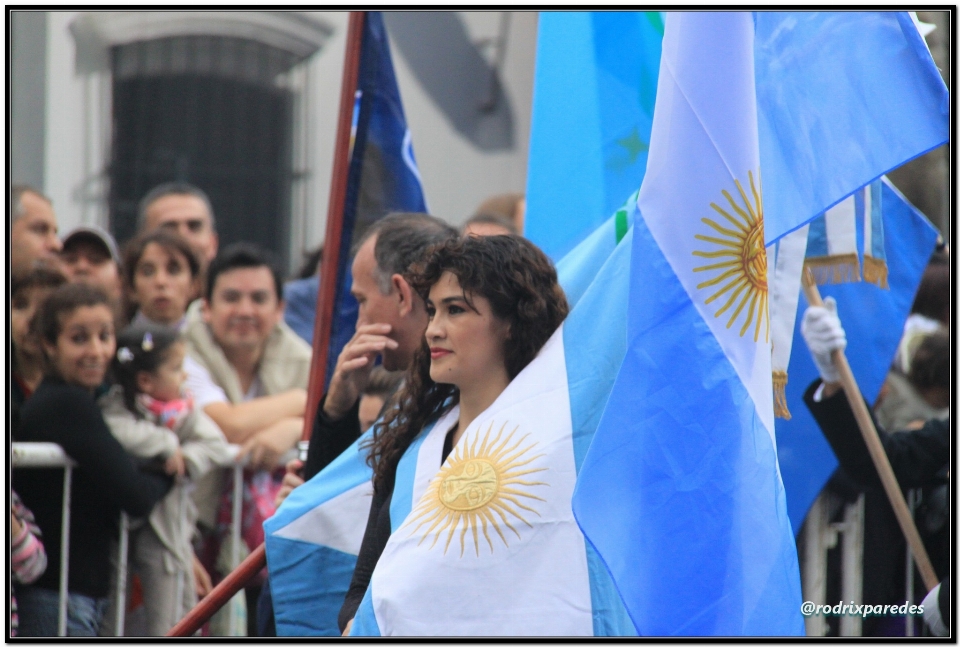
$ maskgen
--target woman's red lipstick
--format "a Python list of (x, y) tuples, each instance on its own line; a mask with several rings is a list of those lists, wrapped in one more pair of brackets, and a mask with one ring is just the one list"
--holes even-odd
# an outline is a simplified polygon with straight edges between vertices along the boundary
[(431, 359), (438, 359), (447, 355), (451, 353), (449, 350), (441, 348), (435, 347), (431, 347), (430, 350), (431, 355)]

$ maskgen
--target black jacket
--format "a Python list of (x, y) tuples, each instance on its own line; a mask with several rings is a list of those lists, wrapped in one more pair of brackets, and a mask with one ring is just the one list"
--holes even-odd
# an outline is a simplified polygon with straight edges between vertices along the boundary
[[(171, 487), (172, 478), (162, 474), (139, 472), (134, 461), (110, 433), (92, 393), (78, 386), (69, 385), (58, 379), (46, 378), (22, 408), (19, 428), (14, 430), (14, 440), (25, 442), (51, 442), (59, 444), (77, 464), (73, 474), (71, 504), (69, 590), (96, 598), (104, 598), (109, 594), (110, 573), (109, 546), (118, 536), (118, 522), (120, 509), (135, 517), (146, 516)], [(46, 571), (35, 585), (54, 590), (59, 588), (63, 481), (63, 469), (21, 469), (13, 470), (13, 486), (27, 507), (32, 510), (43, 535), (46, 552), (50, 557)]]
[[(877, 431), (901, 489), (920, 488), (922, 501), (916, 512), (918, 529), (939, 579), (946, 577), (949, 566), (949, 525), (948, 512), (950, 508), (948, 478), (950, 429), (948, 420), (929, 420), (920, 430), (906, 432), (888, 433), (877, 426)], [(843, 390), (819, 403), (813, 401), (813, 395), (821, 383), (818, 379), (805, 391), (804, 400), (831, 446), (843, 470), (857, 483), (868, 490), (882, 492), (882, 484)]]

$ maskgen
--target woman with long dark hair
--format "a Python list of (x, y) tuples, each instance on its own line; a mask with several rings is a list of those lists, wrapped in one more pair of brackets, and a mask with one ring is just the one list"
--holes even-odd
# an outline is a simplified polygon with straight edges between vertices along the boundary
[(450, 241), (433, 248), (408, 279), (425, 301), (430, 319), (425, 336), (394, 406), (374, 428), (368, 461), (373, 469), (374, 496), (353, 579), (339, 617), (340, 628), (347, 632), (391, 532), (390, 509), (398, 462), (417, 437), (442, 420), (449, 425), (441, 454), (436, 457), (438, 470), (472, 422), (492, 404), (514, 378), (533, 360), (570, 310), (551, 261), (535, 245), (517, 236), (493, 236)]
[[(171, 487), (171, 478), (161, 473), (142, 472), (109, 431), (95, 399), (95, 391), (102, 385), (116, 348), (113, 303), (101, 289), (81, 284), (65, 284), (56, 289), (39, 308), (31, 327), (42, 344), (46, 367), (44, 380), (23, 407), (20, 427), (14, 431), (14, 441), (58, 443), (74, 462), (69, 548), (67, 633), (72, 636), (98, 636), (104, 616), (110, 585), (110, 542), (118, 536), (118, 522), (121, 509), (134, 517), (146, 516)], [(55, 636), (57, 631), (61, 538), (63, 469), (17, 469), (13, 475), (13, 485), (27, 507), (33, 511), (50, 557), (45, 573), (35, 583), (17, 590), (21, 636)]]

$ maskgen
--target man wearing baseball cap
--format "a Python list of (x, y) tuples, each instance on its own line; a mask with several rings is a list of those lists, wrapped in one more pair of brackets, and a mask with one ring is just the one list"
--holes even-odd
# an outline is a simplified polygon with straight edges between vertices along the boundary
[(64, 273), (70, 282), (83, 283), (100, 287), (113, 299), (119, 301), (121, 296), (120, 259), (116, 243), (111, 235), (100, 227), (83, 225), (74, 229), (63, 239), (61, 257)]

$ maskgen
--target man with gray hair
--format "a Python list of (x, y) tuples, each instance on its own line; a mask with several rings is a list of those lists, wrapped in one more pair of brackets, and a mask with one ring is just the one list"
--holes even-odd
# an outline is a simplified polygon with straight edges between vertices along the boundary
[[(360, 400), (369, 383), (376, 357), (380, 355), (387, 371), (406, 370), (412, 363), (414, 353), (424, 336), (429, 321), (424, 302), (403, 276), (433, 245), (458, 237), (458, 232), (441, 220), (423, 213), (395, 213), (373, 223), (354, 246), (353, 255), (351, 292), (360, 306), (355, 333), (340, 353), (327, 392), (321, 400), (313, 426), (306, 464), (296, 459), (288, 463), (282, 485), (275, 502), (277, 508), (291, 491), (318, 473), (352, 444), (360, 435)], [(258, 605), (258, 626), (268, 632), (274, 629), (269, 582)]]
[(218, 249), (218, 242), (212, 206), (208, 196), (202, 189), (185, 182), (170, 182), (155, 187), (141, 199), (138, 209), (138, 228), (141, 233), (160, 228), (167, 229), (178, 234), (188, 242), (197, 254), (204, 272), (210, 261), (216, 256)]
[[(356, 332), (340, 353), (327, 392), (321, 401), (314, 424), (304, 475), (308, 480), (343, 451), (360, 435), (359, 408), (360, 397), (367, 386), (377, 355), (381, 356), (383, 367), (388, 371), (407, 370), (423, 338), (428, 322), (425, 304), (404, 277), (413, 264), (421, 260), (428, 249), (434, 245), (459, 236), (456, 230), (437, 218), (421, 213), (395, 213), (374, 223), (357, 243), (352, 268), (352, 292), (359, 305)], [(289, 466), (281, 496), (304, 481)]]
[(16, 184), (11, 187), (10, 265), (11, 277), (16, 278), (23, 277), (36, 267), (44, 265), (54, 268), (59, 268), (58, 254), (61, 249), (61, 244), (57, 235), (58, 229), (56, 217), (49, 199), (37, 190), (29, 186)]

